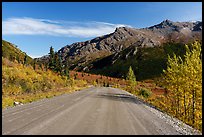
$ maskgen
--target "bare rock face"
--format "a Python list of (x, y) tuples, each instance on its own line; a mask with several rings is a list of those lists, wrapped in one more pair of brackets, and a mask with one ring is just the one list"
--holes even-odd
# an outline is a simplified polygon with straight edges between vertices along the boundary
[(202, 22), (175, 22), (168, 20), (164, 20), (164, 21), (156, 25), (146, 28), (138, 29), (134, 28), (122, 27), (116, 28), (116, 30), (112, 33), (98, 37), (94, 38), (94, 39), (83, 42), (79, 42), (68, 45), (60, 49), (57, 53), (61, 55), (63, 61), (68, 59), (70, 63), (70, 68), (77, 70), (83, 70), (91, 62), (95, 60), (103, 58), (120, 52), (127, 48), (132, 46), (137, 47), (143, 47), (141, 48), (160, 46), (164, 43), (169, 41), (180, 42), (186, 43), (194, 39), (202, 39)]
[(59, 50), (59, 54), (61, 54), (64, 58), (62, 59), (69, 59), (72, 63), (76, 61), (78, 65), (73, 64), (74, 67), (70, 66), (74, 69), (77, 69), (77, 66), (82, 66), (96, 59), (105, 57), (115, 53), (117, 53), (131, 46), (151, 47), (160, 45), (162, 40), (163, 40), (163, 37), (159, 35), (154, 35), (152, 31), (148, 30), (143, 30), (131, 28), (123, 27), (119, 27), (121, 28), (116, 28), (115, 32), (114, 32), (110, 34), (99, 37), (96, 38), (88, 41), (76, 43), (66, 46)]

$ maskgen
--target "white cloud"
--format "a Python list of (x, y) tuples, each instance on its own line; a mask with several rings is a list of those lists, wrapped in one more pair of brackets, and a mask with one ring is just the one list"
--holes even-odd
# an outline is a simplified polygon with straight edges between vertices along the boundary
[(2, 34), (5, 35), (50, 35), (55, 36), (76, 37), (94, 37), (104, 35), (110, 33), (112, 33), (116, 28), (117, 27), (122, 27), (126, 26), (130, 27), (132, 26), (121, 24), (115, 24), (104, 22), (99, 22), (95, 21), (85, 22), (64, 21), (59, 21), (44, 19), (24, 18), (9, 18), (9, 19), (2, 21)]

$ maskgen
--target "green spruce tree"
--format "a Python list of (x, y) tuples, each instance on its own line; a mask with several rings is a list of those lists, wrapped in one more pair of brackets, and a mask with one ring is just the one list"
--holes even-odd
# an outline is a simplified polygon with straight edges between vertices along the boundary
[(54, 70), (55, 66), (55, 59), (54, 61), (55, 55), (54, 50), (52, 46), (50, 48), (49, 57), (49, 61), (48, 68), (52, 70)]

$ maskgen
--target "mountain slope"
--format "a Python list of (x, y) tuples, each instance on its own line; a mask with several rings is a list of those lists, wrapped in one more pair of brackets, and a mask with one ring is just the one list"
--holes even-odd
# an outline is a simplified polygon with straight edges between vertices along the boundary
[(185, 46), (184, 44), (174, 43), (167, 43), (162, 46), (150, 47), (145, 48), (139, 47), (130, 46), (130, 47), (118, 53), (113, 54), (107, 57), (91, 62), (87, 68), (90, 68), (89, 72), (92, 73), (105, 75), (115, 77), (126, 78), (126, 75), (128, 71), (129, 66), (132, 66), (134, 73), (136, 74), (137, 80), (143, 80), (153, 78), (161, 76), (160, 75), (166, 67), (167, 55), (173, 55), (171, 54), (175, 53), (178, 55), (183, 56), (185, 52)]
[(8, 59), (12, 61), (16, 60), (20, 63), (23, 63), (24, 61), (25, 56), (27, 56), (27, 63), (30, 64), (31, 64), (33, 60), (30, 56), (26, 55), (26, 53), (17, 48), (17, 46), (7, 41), (3, 40), (2, 41), (2, 55), (3, 57)]
[(147, 30), (141, 30), (132, 28), (120, 27), (122, 28), (117, 28), (114, 33), (93, 39), (85, 42), (75, 43), (69, 46), (64, 47), (57, 52), (63, 56), (65, 60), (67, 56), (68, 58), (72, 64), (71, 63), (71, 68), (74, 69), (78, 70), (82, 68), (87, 64), (95, 60), (96, 59), (102, 58), (112, 54), (117, 53), (129, 47), (130, 46), (138, 45), (144, 47), (150, 47), (158, 45), (160, 45), (163, 40), (163, 37), (159, 35), (154, 35), (153, 31)]

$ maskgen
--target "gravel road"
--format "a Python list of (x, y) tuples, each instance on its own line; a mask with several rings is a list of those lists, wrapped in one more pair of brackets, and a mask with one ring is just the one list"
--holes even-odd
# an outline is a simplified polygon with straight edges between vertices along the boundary
[(144, 104), (131, 94), (122, 90), (109, 87), (92, 87), (87, 89), (54, 97), (49, 99), (45, 99), (31, 103), (2, 110), (2, 134), (26, 134), (49, 135), (47, 134), (56, 135), (72, 134), (83, 135), (98, 135), (96, 134), (105, 135), (126, 135), (130, 134), (137, 135), (164, 135), (169, 134), (173, 135), (182, 134), (201, 134), (196, 132), (190, 127), (177, 120), (170, 117), (149, 106)]

